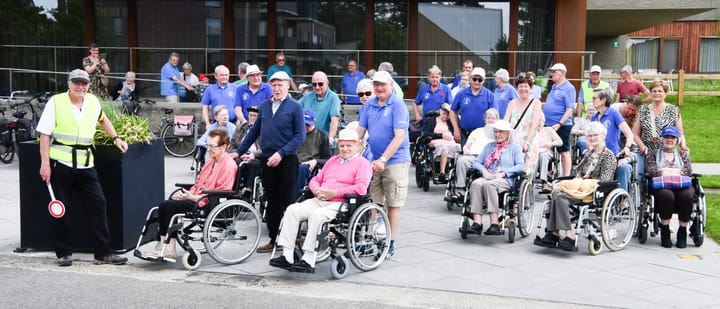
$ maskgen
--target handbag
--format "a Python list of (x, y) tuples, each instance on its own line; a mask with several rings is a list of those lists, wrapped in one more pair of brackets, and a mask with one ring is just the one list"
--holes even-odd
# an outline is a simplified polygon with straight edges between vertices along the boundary
[(691, 178), (688, 176), (673, 175), (671, 176), (658, 176), (652, 178), (652, 186), (654, 190), (665, 189), (675, 190), (678, 189), (683, 189), (687, 188), (691, 186), (692, 182)]

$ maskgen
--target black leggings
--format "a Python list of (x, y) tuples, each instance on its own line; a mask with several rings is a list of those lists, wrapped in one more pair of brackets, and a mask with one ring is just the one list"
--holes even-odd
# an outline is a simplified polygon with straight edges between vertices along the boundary
[(184, 213), (191, 210), (194, 207), (195, 203), (194, 201), (186, 200), (174, 200), (170, 199), (164, 201), (159, 204), (159, 234), (162, 236), (166, 236), (168, 231), (168, 226), (173, 215), (180, 213)]
[(692, 203), (694, 195), (694, 188), (690, 187), (684, 189), (674, 190), (666, 189), (654, 190), (654, 200), (656, 211), (658, 212), (661, 219), (666, 220), (670, 219), (675, 210), (678, 214), (679, 221), (684, 222), (689, 222), (693, 206)]

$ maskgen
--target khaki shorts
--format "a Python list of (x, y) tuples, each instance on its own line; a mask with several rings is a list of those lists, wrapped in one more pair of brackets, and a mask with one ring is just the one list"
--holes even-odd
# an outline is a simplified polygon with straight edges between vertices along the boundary
[(376, 203), (381, 205), (393, 207), (399, 207), (404, 206), (406, 200), (408, 189), (409, 167), (411, 162), (399, 163), (386, 165), (384, 170), (379, 173), (374, 173), (370, 185), (370, 191), (372, 200)]

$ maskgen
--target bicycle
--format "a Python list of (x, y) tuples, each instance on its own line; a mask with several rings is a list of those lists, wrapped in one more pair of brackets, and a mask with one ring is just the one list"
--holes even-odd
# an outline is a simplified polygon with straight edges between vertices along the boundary
[(156, 104), (156, 101), (151, 100), (147, 99), (141, 101), (139, 100), (133, 99), (135, 100), (122, 100), (121, 112), (124, 114), (138, 116), (141, 109), (141, 104), (143, 103), (148, 105), (152, 105)]
[[(36, 98), (40, 103), (43, 97), (47, 98), (48, 92), (42, 92), (37, 94), (30, 98), (26, 99), (19, 103), (14, 103), (14, 96), (17, 94), (23, 94), (28, 92), (26, 90), (22, 91), (13, 91), (9, 98), (5, 99), (4, 103), (8, 104), (12, 111), (13, 122), (5, 118), (0, 121), (0, 162), (8, 164), (13, 161), (17, 148), (17, 143), (37, 138), (35, 129), (39, 120), (39, 116), (32, 103)], [(19, 108), (26, 105), (29, 106), (31, 114), (30, 120), (24, 118), (28, 112)], [(2, 107), (0, 113), (3, 117), (8, 108)]]
[[(159, 135), (162, 139), (163, 145), (166, 151), (171, 155), (175, 157), (186, 157), (191, 155), (196, 151), (195, 143), (198, 137), (198, 125), (193, 121), (186, 124), (180, 123), (176, 123), (175, 119), (172, 115), (175, 110), (167, 108), (162, 108), (163, 113), (162, 122), (161, 120)], [(188, 134), (177, 134), (179, 131), (184, 131)]]

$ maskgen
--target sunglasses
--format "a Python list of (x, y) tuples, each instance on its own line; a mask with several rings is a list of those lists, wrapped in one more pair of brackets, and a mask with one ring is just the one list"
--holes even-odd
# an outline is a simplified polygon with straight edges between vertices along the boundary
[(283, 59), (278, 59), (275, 61), (280, 62), (284, 62), (285, 61), (284, 57)]
[(483, 78), (473, 78), (471, 79), (475, 82), (482, 82), (483, 80)]
[(371, 91), (367, 91), (365, 92), (359, 92), (357, 93), (358, 97), (362, 98), (362, 97), (366, 96), (369, 97), (373, 94), (372, 93)]
[(322, 87), (324, 86), (324, 82), (315, 82), (311, 83), (313, 87)]

